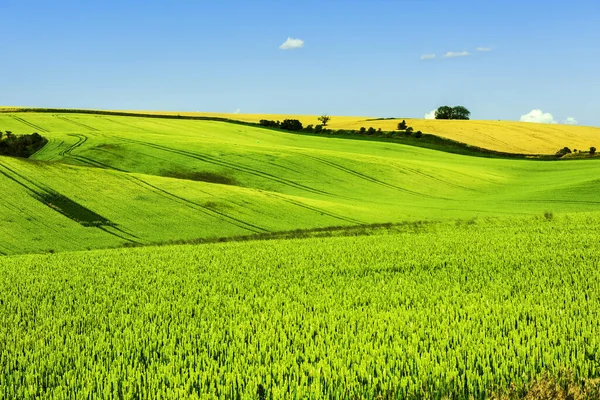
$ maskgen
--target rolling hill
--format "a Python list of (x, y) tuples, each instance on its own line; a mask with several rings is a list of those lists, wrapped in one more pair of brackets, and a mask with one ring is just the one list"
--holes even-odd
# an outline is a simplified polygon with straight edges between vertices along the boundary
[[(380, 129), (387, 131), (396, 130), (398, 123), (404, 119), (408, 125), (423, 132), (486, 149), (509, 153), (530, 154), (553, 154), (565, 146), (572, 149), (587, 150), (592, 146), (600, 148), (600, 128), (596, 127), (579, 126), (556, 124), (543, 124), (507, 121), (472, 120), (468, 121), (448, 120), (435, 120), (407, 118), (382, 119), (370, 117), (334, 116), (328, 126), (332, 129), (347, 129), (358, 130), (362, 127)], [(299, 119), (304, 125), (313, 124), (319, 124), (318, 116), (274, 114), (238, 114), (216, 113), (171, 113), (183, 115), (198, 115), (221, 118), (226, 118), (248, 122), (257, 122), (261, 119), (282, 120), (289, 118)]]
[(27, 112), (0, 114), (0, 130), (16, 133), (38, 132), (49, 139), (49, 143), (29, 160), (0, 156), (0, 187), (4, 196), (0, 208), (0, 252), (4, 254), (72, 250), (165, 242), (177, 240), (210, 239), (290, 230), (423, 220), (464, 219), (492, 216), (597, 210), (600, 204), (600, 163), (590, 160), (554, 162), (476, 158), (390, 143), (359, 141), (301, 135), (221, 122), (96, 115)]

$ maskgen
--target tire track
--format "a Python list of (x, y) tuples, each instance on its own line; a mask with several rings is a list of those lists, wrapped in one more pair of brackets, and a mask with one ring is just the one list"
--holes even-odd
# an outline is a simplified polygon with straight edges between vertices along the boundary
[[(145, 132), (152, 133), (156, 133), (156, 132), (149, 129), (140, 127), (120, 121), (115, 120), (102, 116), (98, 116), (102, 119), (118, 125), (121, 125), (126, 127), (131, 128)], [(152, 122), (155, 123), (155, 121)]]
[(353, 170), (343, 166), (327, 160), (322, 159), (318, 157), (308, 155), (304, 155), (324, 164), (339, 170), (357, 177), (375, 184), (409, 194), (429, 198), (436, 199), (451, 200), (443, 197), (429, 195), (422, 193), (418, 192), (388, 183)]
[[(0, 163), (0, 167), (4, 168), (13, 174), (13, 176), (11, 176), (5, 172), (0, 170), (0, 173), (26, 189), (32, 197), (38, 199), (41, 193), (61, 195), (49, 187), (40, 183), (38, 183), (28, 178), (8, 167), (2, 163)], [(113, 227), (111, 222), (111, 226), (120, 232), (133, 237), (139, 238), (135, 235), (119, 229), (115, 223)], [(54, 228), (49, 226), (42, 222), (39, 223), (56, 232), (59, 232)], [(94, 227), (104, 230), (102, 225)], [(73, 220), (74, 219), (61, 212), (66, 217)], [(122, 237), (120, 238), (134, 242), (135, 241)], [(34, 220), (38, 221), (38, 219), (32, 216)], [(20, 181), (14, 177), (15, 176), (22, 180)], [(94, 211), (87, 209), (91, 212)], [(24, 182), (28, 182), (28, 185)]]
[(410, 171), (415, 174), (420, 175), (424, 177), (432, 179), (449, 186), (466, 190), (476, 192), (482, 192), (475, 189), (467, 187), (457, 184), (449, 182), (429, 174), (425, 173), (421, 171), (410, 167), (403, 166), (401, 167), (396, 167), (402, 170), (405, 170)]
[(61, 115), (54, 114), (53, 116), (59, 119), (73, 124), (95, 132), (100, 132), (100, 130), (96, 128), (90, 126), (70, 119)]
[(280, 178), (268, 173), (252, 169), (251, 168), (218, 159), (214, 157), (206, 155), (202, 155), (183, 150), (179, 150), (155, 144), (119, 137), (114, 137), (124, 141), (145, 146), (200, 160), (204, 162), (217, 165), (228, 168), (282, 184), (293, 188), (310, 192), (314, 194), (336, 197), (343, 197), (321, 190), (312, 188), (308, 186), (288, 180), (284, 178)]
[(42, 132), (48, 133), (49, 131), (37, 125), (27, 121), (24, 119), (20, 117), (14, 116), (16, 115), (11, 115), (12, 118), (16, 120), (33, 128)]
[(202, 213), (209, 216), (220, 219), (224, 219), (231, 224), (243, 229), (245, 229), (256, 233), (265, 232), (270, 232), (266, 229), (233, 217), (219, 211), (213, 210), (195, 202), (169, 192), (132, 175), (127, 174), (125, 178), (131, 181), (135, 184), (147, 190), (149, 190), (167, 199), (176, 201)]
[(77, 137), (78, 141), (74, 144), (70, 146), (66, 149), (58, 153), (62, 157), (68, 156), (71, 156), (71, 152), (76, 148), (80, 147), (82, 145), (86, 142), (87, 142), (88, 138), (87, 136), (80, 134), (67, 134), (67, 136), (76, 137)]
[(303, 203), (271, 192), (272, 193), (263, 193), (267, 195), (267, 196), (277, 198), (283, 201), (302, 208), (307, 209), (314, 212), (329, 216), (329, 217), (354, 224), (361, 225), (365, 224), (363, 222), (349, 217), (339, 216), (329, 212), (316, 207), (311, 206)]

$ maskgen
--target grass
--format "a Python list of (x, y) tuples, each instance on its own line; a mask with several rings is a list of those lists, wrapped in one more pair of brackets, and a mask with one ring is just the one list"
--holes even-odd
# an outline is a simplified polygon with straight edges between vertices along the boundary
[[(0, 251), (4, 254), (75, 250), (180, 241), (205, 240), (335, 226), (351, 226), (412, 221), (431, 221), (521, 214), (540, 215), (546, 211), (561, 213), (598, 210), (600, 190), (596, 177), (600, 171), (600, 164), (594, 160), (577, 160), (558, 162), (477, 158), (389, 142), (300, 135), (222, 122), (83, 114), (39, 113), (0, 113), (0, 129), (20, 133), (43, 132), (50, 142), (29, 160), (0, 157), (0, 186), (5, 200), (0, 205)], [(43, 196), (58, 195), (65, 206), (51, 207)], [(66, 208), (74, 210), (74, 215), (62, 212)]]
[(472, 223), (447, 222), (379, 235), (141, 248), (5, 257), (0, 258), (0, 342), (6, 344), (0, 354), (0, 397), (5, 398), (267, 398), (508, 398), (596, 398), (600, 328), (600, 275), (597, 245), (600, 226), (599, 213), (556, 215), (550, 222), (541, 215), (531, 217), (480, 219)]

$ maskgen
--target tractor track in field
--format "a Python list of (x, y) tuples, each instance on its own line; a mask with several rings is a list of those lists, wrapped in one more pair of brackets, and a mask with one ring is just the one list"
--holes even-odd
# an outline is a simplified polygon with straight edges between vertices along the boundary
[[(85, 227), (93, 227), (101, 229), (105, 227), (110, 227), (122, 233), (140, 239), (135, 235), (124, 231), (107, 219), (97, 214), (89, 208), (85, 207), (45, 185), (36, 182), (28, 178), (0, 162), (0, 166), (15, 176), (12, 176), (0, 169), (0, 173), (9, 179), (23, 187), (33, 198), (55, 211)], [(110, 232), (106, 232), (112, 235), (117, 236), (124, 240), (140, 244), (135, 241)], [(94, 226), (89, 224), (90, 220), (86, 221), (82, 215), (86, 215), (86, 217), (92, 217)], [(51, 204), (58, 204), (64, 204), (60, 208), (52, 207)], [(41, 222), (40, 223), (56, 232), (59, 231)], [(34, 220), (39, 221), (38, 219), (31, 216)]]
[(328, 160), (325, 160), (315, 156), (305, 155), (305, 156), (346, 173), (350, 174), (359, 178), (381, 186), (400, 191), (401, 192), (417, 196), (435, 199), (449, 200), (449, 199), (437, 196), (428, 195), (423, 193), (418, 192), (388, 183), (353, 170)]
[(100, 130), (91, 126), (72, 120), (64, 116), (55, 114), (53, 116), (59, 119), (73, 124), (91, 131), (98, 132), (100, 132)]
[(217, 159), (216, 157), (206, 155), (202, 155), (183, 150), (179, 150), (156, 144), (118, 137), (114, 137), (120, 140), (157, 149), (192, 158), (211, 164), (219, 165), (220, 166), (249, 174), (301, 190), (307, 191), (315, 194), (336, 197), (341, 197), (328, 192), (312, 188), (308, 186), (288, 180), (283, 178), (279, 178), (271, 174), (253, 169), (226, 161)]
[[(39, 219), (38, 216), (31, 214), (15, 205), (9, 202), (4, 202), (6, 207), (14, 209), (18, 213), (26, 216), (29, 221), (37, 223), (51, 231), (58, 233), (60, 233), (54, 225), (47, 225), (44, 221)], [(34, 195), (36, 193), (33, 189), (22, 182), (18, 181), (17, 179), (5, 172), (0, 169), (0, 175), (2, 175), (25, 189), (30, 195)], [(0, 167), (7, 168), (2, 164), (0, 163)]]
[(10, 116), (17, 121), (29, 126), (35, 129), (45, 133), (48, 133), (49, 131), (42, 127), (27, 121), (24, 119), (20, 117), (13, 115)]
[(67, 136), (75, 137), (77, 138), (77, 142), (73, 144), (66, 149), (63, 150), (58, 154), (62, 157), (68, 156), (72, 156), (71, 152), (75, 149), (81, 146), (87, 142), (88, 138), (88, 137), (82, 134), (67, 134)]
[[(108, 121), (112, 123), (124, 126), (138, 130), (140, 130), (144, 132), (156, 134), (158, 132), (145, 128), (139, 127), (135, 125), (126, 123), (124, 122), (111, 119), (104, 116), (97, 116), (104, 120)], [(153, 123), (155, 123), (154, 120)]]
[(72, 151), (80, 147), (86, 143), (88, 139), (88, 137), (82, 134), (66, 134), (69, 136), (78, 138), (78, 141), (74, 144), (63, 150), (59, 152), (59, 156), (63, 157), (67, 157), (80, 162), (86, 165), (96, 168), (107, 169), (114, 170), (122, 172), (127, 172), (95, 160), (83, 156), (77, 155), (72, 154)]
[(396, 167), (399, 168), (399, 169), (409, 171), (415, 174), (434, 180), (452, 187), (459, 188), (465, 190), (476, 192), (481, 192), (481, 191), (471, 188), (467, 187), (444, 180), (434, 176), (413, 168), (404, 166), (400, 166), (402, 167)]
[[(27, 215), (30, 219), (30, 221), (34, 221), (45, 227), (51, 231), (55, 232), (60, 235), (59, 229), (58, 231), (54, 225), (46, 224), (44, 221), (39, 219), (38, 216), (30, 214), (10, 203), (6, 203), (23, 215), (23, 214)], [(38, 192), (30, 186), (5, 172), (0, 169), (0, 174), (22, 187), (32, 196), (36, 196)], [(25, 177), (24, 177), (5, 165), (0, 162), (0, 167), (4, 168), (21, 179), (33, 186), (39, 188), (37, 189), (46, 190), (36, 183)]]
[(204, 206), (195, 202), (172, 193), (149, 183), (140, 178), (128, 174), (124, 177), (137, 185), (147, 190), (149, 190), (161, 196), (170, 200), (174, 200), (195, 210), (198, 210), (206, 215), (220, 219), (223, 219), (237, 227), (257, 233), (265, 232), (269, 232), (269, 230), (261, 227), (236, 218)]
[(283, 196), (275, 193), (265, 193), (267, 196), (277, 198), (283, 201), (302, 208), (321, 214), (326, 215), (332, 218), (358, 225), (363, 225), (363, 222), (352, 218), (341, 216), (336, 215), (327, 211), (321, 209), (317, 207), (311, 206), (303, 203)]

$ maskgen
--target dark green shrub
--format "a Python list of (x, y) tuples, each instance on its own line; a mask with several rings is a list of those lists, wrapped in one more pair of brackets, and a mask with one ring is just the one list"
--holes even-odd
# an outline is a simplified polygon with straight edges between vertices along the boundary
[(571, 154), (572, 152), (568, 147), (564, 147), (564, 148), (559, 150), (556, 154), (557, 157), (562, 157), (567, 154)]
[(280, 124), (280, 128), (285, 130), (292, 131), (300, 131), (304, 128), (302, 124), (299, 120), (295, 119), (286, 119)]
[(420, 138), (424, 135), (423, 134), (420, 130), (415, 132), (415, 136), (416, 138)]
[(589, 151), (590, 153), (590, 155), (594, 155), (595, 154), (597, 149), (596, 148), (592, 146)]
[(321, 133), (323, 130), (323, 126), (321, 125), (316, 125), (314, 129), (314, 133)]
[(261, 126), (277, 128), (280, 124), (279, 121), (269, 120), (267, 120), (263, 119), (259, 121), (259, 123)]

